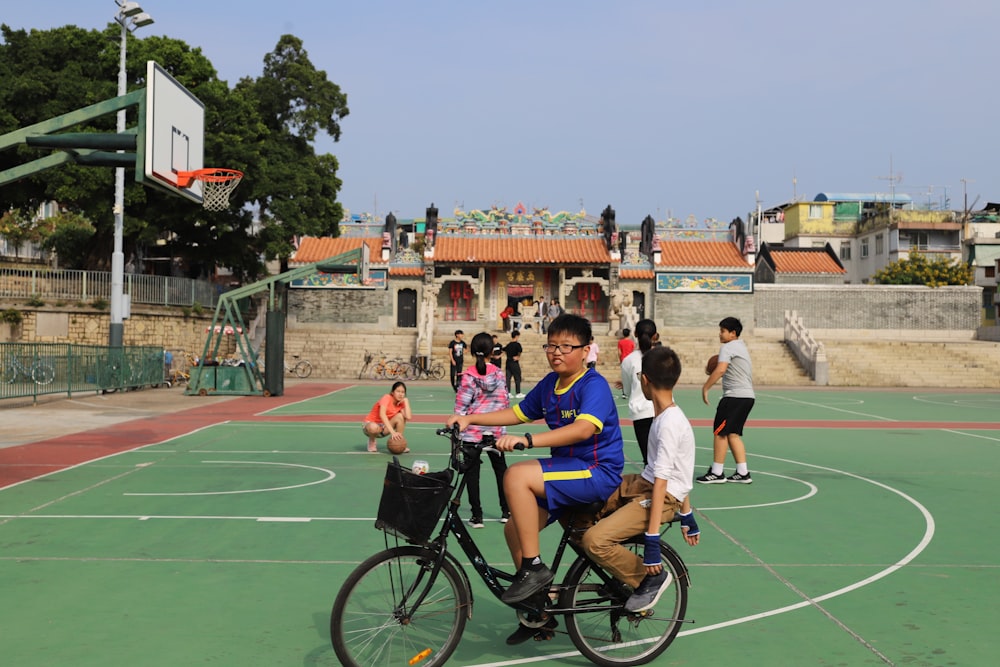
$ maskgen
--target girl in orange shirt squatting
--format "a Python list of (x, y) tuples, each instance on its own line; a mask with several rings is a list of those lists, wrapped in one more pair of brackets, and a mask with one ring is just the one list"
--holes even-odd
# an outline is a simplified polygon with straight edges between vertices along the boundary
[[(368, 438), (367, 451), (373, 453), (378, 452), (376, 438), (387, 437), (392, 441), (403, 437), (406, 422), (412, 419), (412, 414), (409, 402), (406, 396), (406, 384), (400, 381), (393, 384), (390, 392), (379, 399), (374, 405), (362, 424), (363, 431)], [(411, 451), (407, 447), (403, 453)]]

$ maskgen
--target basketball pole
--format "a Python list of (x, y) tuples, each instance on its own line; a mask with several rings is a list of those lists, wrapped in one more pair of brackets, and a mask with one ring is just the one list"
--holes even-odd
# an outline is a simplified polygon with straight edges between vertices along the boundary
[[(113, 209), (114, 223), (114, 244), (111, 262), (111, 277), (109, 347), (122, 347), (124, 337), (124, 267), (123, 234), (125, 167), (116, 167), (115, 176), (115, 196)], [(153, 19), (137, 3), (123, 0), (115, 0), (119, 8), (114, 20), (121, 25), (120, 57), (118, 79), (118, 97), (127, 95), (127, 81), (126, 60), (127, 36), (130, 31), (153, 23)], [(126, 127), (126, 111), (123, 107), (117, 114), (117, 134), (124, 134)]]

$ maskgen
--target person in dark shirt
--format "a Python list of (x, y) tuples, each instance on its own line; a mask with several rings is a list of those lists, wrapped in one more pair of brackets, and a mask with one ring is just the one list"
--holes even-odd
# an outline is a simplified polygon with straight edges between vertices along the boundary
[(520, 330), (516, 329), (511, 334), (511, 342), (506, 345), (503, 349), (507, 356), (506, 371), (506, 382), (508, 394), (511, 394), (511, 381), (514, 380), (516, 391), (513, 395), (516, 399), (525, 397), (521, 390), (522, 375), (520, 364), (520, 357), (523, 351), (522, 345), (518, 341), (520, 334)]
[(465, 333), (461, 330), (455, 330), (454, 339), (448, 343), (450, 362), (450, 379), (453, 390), (457, 393), (463, 368), (464, 352), (466, 345), (463, 339)]

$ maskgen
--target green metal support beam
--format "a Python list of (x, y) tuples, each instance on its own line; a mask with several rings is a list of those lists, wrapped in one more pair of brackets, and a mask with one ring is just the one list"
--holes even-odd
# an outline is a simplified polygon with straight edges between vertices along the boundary
[[(210, 391), (201, 381), (206, 375), (202, 370), (207, 359), (217, 357), (223, 336), (230, 335), (235, 337), (240, 359), (250, 375), (253, 388), (246, 392), (250, 395), (263, 395), (263, 378), (258, 357), (251, 345), (247, 328), (244, 323), (238, 305), (239, 301), (265, 291), (269, 292), (268, 310), (275, 310), (275, 287), (321, 272), (339, 271), (344, 272), (357, 272), (367, 276), (368, 249), (366, 245), (326, 259), (296, 268), (251, 284), (228, 291), (220, 296), (197, 369), (193, 370), (186, 394), (204, 395)], [(232, 334), (225, 334), (226, 327), (232, 327)]]
[[(142, 169), (144, 138), (138, 128), (131, 128), (126, 135), (104, 135), (97, 133), (73, 133), (67, 136), (119, 137), (112, 142), (127, 142), (132, 149), (141, 148), (134, 153), (119, 154), (113, 159), (92, 149), (98, 148), (117, 149), (117, 145), (109, 146), (81, 146), (79, 150), (57, 153), (16, 166), (0, 172), (0, 186), (13, 182), (47, 169), (69, 162), (98, 166), (124, 166)], [(63, 136), (55, 133), (131, 107), (137, 107), (140, 119), (145, 118), (146, 90), (142, 88), (125, 95), (100, 102), (14, 131), (0, 136), (0, 152), (21, 145), (30, 145), (29, 138), (33, 142), (44, 141), (43, 137), (53, 138)]]

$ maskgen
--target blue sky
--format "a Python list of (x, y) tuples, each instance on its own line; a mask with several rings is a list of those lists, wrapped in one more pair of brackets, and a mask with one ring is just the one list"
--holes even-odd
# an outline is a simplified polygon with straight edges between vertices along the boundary
[[(755, 0), (624, 0), (615, 3), (586, 0), (427, 1), (371, 0), (348, 2), (301, 0), (198, 3), (140, 0), (157, 22), (136, 35), (166, 35), (202, 49), (228, 83), (262, 73), (262, 59), (286, 32), (301, 38), (313, 64), (346, 92), (351, 113), (343, 122), (341, 142), (320, 139), (316, 150), (337, 155), (344, 184), (339, 200), (353, 213), (394, 211), (399, 218), (420, 217), (431, 201), (447, 216), (457, 206), (467, 209), (518, 204), (597, 214), (611, 203), (619, 224), (636, 225), (646, 216), (729, 220), (754, 208), (757, 195), (765, 207), (823, 192), (889, 192), (890, 183), (919, 203), (962, 208), (964, 180), (969, 203), (1000, 199), (995, 31), (1000, 22), (1000, 4), (993, 0)], [(23, 0), (5, 4), (0, 21), (15, 28), (48, 28), (68, 24), (98, 29), (110, 22), (117, 8), (112, 0)]]

